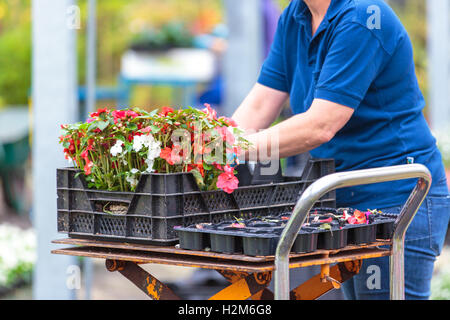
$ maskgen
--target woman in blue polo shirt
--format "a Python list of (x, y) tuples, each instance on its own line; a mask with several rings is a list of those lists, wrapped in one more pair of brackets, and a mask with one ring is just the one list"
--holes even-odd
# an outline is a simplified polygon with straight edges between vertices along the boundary
[[(430, 295), (430, 284), (434, 263), (442, 248), (450, 216), (450, 202), (444, 168), (439, 150), (422, 113), (425, 103), (416, 79), (411, 42), (403, 26), (390, 7), (381, 0), (293, 0), (282, 14), (270, 53), (263, 65), (258, 81), (232, 117), (238, 124), (249, 131), (266, 129), (248, 136), (257, 149), (264, 145), (265, 149), (271, 136), (279, 136), (279, 157), (285, 157), (309, 151), (316, 158), (335, 158), (337, 171), (343, 171), (406, 164), (408, 158), (427, 166), (432, 174), (433, 182), (428, 196), (407, 231), (405, 246), (405, 293), (407, 299), (427, 299)], [(398, 212), (416, 183), (414, 179), (337, 190), (338, 207), (377, 208), (387, 212)], [(347, 299), (389, 299), (389, 258), (365, 260), (359, 274), (344, 284), (344, 292)], [(275, 126), (268, 128), (279, 114), (286, 100), (289, 99), (294, 116)], [(382, 281), (369, 284), (373, 270), (380, 272)], [(379, 269), (372, 267), (367, 271), (369, 265), (377, 265)]]

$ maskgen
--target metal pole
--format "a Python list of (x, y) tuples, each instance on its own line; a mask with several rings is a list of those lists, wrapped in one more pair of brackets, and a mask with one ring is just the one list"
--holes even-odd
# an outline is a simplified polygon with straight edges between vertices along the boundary
[[(97, 52), (97, 0), (89, 0), (88, 5), (87, 37), (86, 66), (86, 111), (88, 114), (96, 110), (96, 84)], [(89, 300), (91, 299), (91, 294), (93, 274), (92, 259), (83, 259), (84, 273), (86, 293), (85, 299)]]
[(395, 288), (391, 293), (391, 299), (404, 299), (403, 258), (403, 243), (406, 230), (429, 190), (431, 183), (431, 175), (428, 169), (420, 164), (404, 165), (337, 173), (326, 176), (318, 180), (305, 190), (295, 206), (291, 217), (281, 235), (275, 254), (275, 300), (289, 300), (289, 254), (298, 233), (306, 218), (307, 214), (321, 197), (332, 190), (353, 186), (414, 178), (419, 178), (418, 182), (398, 217), (395, 226), (393, 238), (393, 254), (391, 260), (391, 288)]
[(96, 107), (96, 77), (97, 57), (96, 59), (97, 51), (96, 49), (97, 45), (97, 0), (89, 0), (88, 5), (87, 37), (86, 65), (86, 109), (87, 113), (94, 112)]
[(61, 133), (60, 124), (71, 123), (78, 118), (77, 114), (76, 39), (76, 24), (78, 9), (73, 0), (32, 0), (32, 36), (33, 40), (32, 69), (33, 146), (32, 150), (33, 168), (33, 223), (38, 235), (37, 251), (38, 257), (33, 276), (33, 299), (75, 299), (75, 291), (69, 289), (66, 282), (68, 277), (67, 271), (70, 265), (76, 265), (75, 259), (70, 257), (57, 256), (50, 253), (53, 248), (51, 241), (58, 237), (56, 221), (56, 168), (68, 165), (58, 144), (58, 137)]

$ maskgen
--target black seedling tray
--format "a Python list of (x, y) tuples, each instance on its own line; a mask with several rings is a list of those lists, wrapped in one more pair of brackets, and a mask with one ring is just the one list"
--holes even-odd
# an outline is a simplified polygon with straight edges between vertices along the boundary
[[(301, 177), (280, 176), (280, 172), (263, 179), (261, 175), (253, 177), (247, 165), (239, 165), (237, 169), (240, 186), (231, 195), (220, 190), (208, 191), (201, 191), (191, 173), (158, 174), (154, 173), (141, 175), (135, 192), (112, 192), (88, 188), (84, 176), (75, 168), (57, 169), (57, 227), (59, 232), (68, 233), (69, 237), (159, 245), (172, 245), (178, 242), (178, 235), (174, 230), (174, 226), (187, 226), (207, 222), (215, 223), (231, 219), (235, 217), (247, 219), (259, 216), (276, 215), (283, 212), (291, 211), (303, 191), (317, 179), (334, 172), (334, 159), (310, 159)], [(318, 201), (317, 206), (335, 207), (336, 201), (335, 192), (330, 192)], [(103, 212), (102, 208), (112, 204), (120, 204), (126, 209), (122, 214), (112, 214)], [(198, 239), (196, 245), (200, 248), (202, 239)]]
[(347, 226), (348, 230), (348, 238), (347, 240), (348, 244), (358, 245), (371, 243), (376, 241), (377, 230), (378, 224), (372, 223), (374, 224)]
[(377, 226), (376, 235), (377, 239), (385, 239), (383, 240), (391, 239), (397, 215), (393, 214), (386, 214), (382, 213), (377, 219), (376, 222)]
[[(270, 216), (259, 218), (231, 220), (216, 224), (210, 223), (185, 227), (179, 226), (175, 228), (179, 235), (181, 248), (189, 250), (203, 250), (208, 249), (214, 252), (233, 254), (243, 254), (251, 256), (270, 256), (274, 255), (281, 234), (291, 214), (286, 212), (275, 216)], [(380, 215), (375, 216), (369, 220), (370, 224), (361, 224), (357, 225), (343, 224), (341, 220), (334, 219), (328, 222), (328, 228), (323, 228), (324, 224), (323, 220), (328, 219), (337, 214), (336, 209), (330, 208), (312, 209), (306, 224), (299, 232), (291, 250), (294, 253), (304, 253), (313, 252), (319, 249), (330, 250), (340, 249), (350, 244), (355, 245), (374, 243), (377, 239), (388, 239), (388, 237), (378, 238), (377, 234), (390, 235), (389, 231), (395, 220), (393, 217)]]

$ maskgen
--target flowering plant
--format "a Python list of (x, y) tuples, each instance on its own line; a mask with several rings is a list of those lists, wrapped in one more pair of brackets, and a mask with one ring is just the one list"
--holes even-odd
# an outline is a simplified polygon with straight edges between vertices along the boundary
[(234, 166), (238, 163), (237, 157), (241, 152), (249, 147), (249, 143), (243, 136), (243, 130), (239, 129), (232, 119), (217, 116), (216, 112), (207, 104), (205, 109), (201, 110), (190, 108), (177, 110), (167, 107), (149, 112), (135, 108), (134, 109), (116, 110), (102, 109), (90, 114), (86, 122), (60, 126), (63, 131), (60, 141), (64, 148), (65, 157), (75, 165), (86, 177), (88, 187), (112, 191), (134, 191), (141, 173), (168, 173), (191, 172), (202, 190), (213, 190), (219, 188), (230, 194), (237, 187), (239, 182), (235, 174)]
[(7, 288), (22, 280), (25, 281), (30, 281), (33, 268), (36, 261), (36, 235), (33, 229), (23, 230), (15, 226), (8, 224), (0, 224), (0, 288)]

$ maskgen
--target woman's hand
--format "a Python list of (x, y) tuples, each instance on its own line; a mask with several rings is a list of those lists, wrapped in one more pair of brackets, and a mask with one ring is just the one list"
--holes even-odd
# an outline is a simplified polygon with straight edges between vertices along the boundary
[[(284, 158), (306, 152), (318, 147), (323, 144), (329, 142), (339, 130), (343, 128), (350, 119), (354, 112), (354, 109), (335, 103), (325, 100), (315, 99), (312, 104), (309, 110), (304, 113), (296, 115), (266, 130), (246, 136), (253, 145), (252, 149), (248, 151), (245, 157), (253, 161)], [(253, 115), (249, 115), (249, 119), (253, 119)]]

